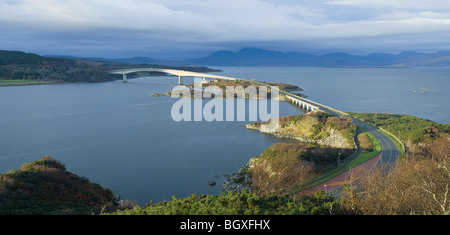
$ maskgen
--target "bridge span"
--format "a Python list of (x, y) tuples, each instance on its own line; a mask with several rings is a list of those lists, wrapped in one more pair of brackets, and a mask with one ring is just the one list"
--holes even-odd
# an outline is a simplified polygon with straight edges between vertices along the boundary
[(244, 80), (246, 79), (242, 79), (230, 77), (211, 74), (201, 73), (189, 71), (181, 70), (170, 69), (148, 68), (133, 68), (131, 69), (126, 69), (114, 70), (107, 73), (112, 74), (122, 74), (123, 76), (123, 81), (127, 83), (127, 74), (138, 72), (159, 72), (173, 75), (178, 76), (178, 84), (181, 85), (182, 83), (182, 77), (198, 77), (215, 79), (230, 80)]
[[(252, 80), (231, 77), (212, 74), (201, 73), (189, 71), (181, 70), (170, 69), (152, 68), (133, 68), (129, 69), (124, 69), (109, 71), (109, 74), (123, 74), (123, 81), (127, 83), (127, 74), (138, 72), (159, 72), (173, 75), (178, 76), (178, 84), (181, 85), (183, 77), (198, 77), (214, 79), (230, 80), (234, 81), (239, 80), (245, 81), (262, 86), (266, 86), (269, 87), (270, 85), (260, 82)], [(319, 110), (329, 111), (339, 115), (347, 115), (344, 113), (336, 110), (329, 107), (307, 99), (293, 94), (285, 91), (279, 90), (280, 94), (283, 94), (289, 100), (294, 104), (303, 109), (307, 111)]]

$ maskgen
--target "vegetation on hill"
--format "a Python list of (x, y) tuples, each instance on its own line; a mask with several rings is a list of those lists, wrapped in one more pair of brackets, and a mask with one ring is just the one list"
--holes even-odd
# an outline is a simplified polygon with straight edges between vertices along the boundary
[(44, 57), (31, 53), (27, 53), (19, 51), (8, 51), (0, 50), (0, 65), (36, 65), (40, 64), (61, 63), (66, 63), (71, 60), (69, 60), (60, 58), (54, 58)]
[(365, 120), (398, 136), (408, 148), (405, 155), (388, 174), (384, 169), (377, 168), (367, 173), (359, 180), (347, 186), (340, 198), (340, 213), (347, 214), (403, 215), (420, 214), (450, 214), (450, 141), (449, 124), (441, 124), (428, 120), (406, 115), (370, 113), (351, 113), (352, 116)]
[[(277, 136), (284, 137), (298, 138), (317, 141), (338, 133), (344, 136), (347, 147), (354, 148), (354, 135), (357, 129), (356, 125), (352, 123), (351, 119), (347, 117), (338, 117), (323, 111), (316, 111), (301, 115), (296, 115), (281, 117), (279, 119), (279, 128), (273, 134)], [(247, 125), (247, 128), (254, 129), (259, 129), (263, 124), (267, 124), (269, 122), (258, 122)]]
[(79, 60), (58, 58), (43, 57), (35, 54), (13, 51), (0, 51), (0, 79), (5, 80), (41, 80), (50, 81), (73, 82), (100, 82), (114, 80), (111, 76), (96, 66), (90, 65)]
[(450, 215), (450, 161), (449, 157), (450, 151), (450, 135), (446, 133), (438, 133), (438, 135), (432, 137), (425, 142), (420, 143), (420, 147), (409, 150), (404, 158), (399, 161), (398, 165), (388, 174), (383, 169), (377, 168), (363, 176), (360, 180), (348, 185), (341, 196), (340, 203), (340, 213), (345, 214), (386, 215), (412, 215), (416, 214), (425, 215)]
[(258, 196), (253, 193), (244, 190), (239, 193), (235, 193), (231, 192), (227, 194), (222, 193), (218, 196), (212, 195), (200, 195), (194, 194), (186, 198), (177, 199), (174, 196), (172, 201), (167, 201), (155, 204), (152, 203), (142, 207), (139, 206), (129, 209), (118, 211), (111, 214), (118, 215), (305, 215), (320, 214), (324, 215), (329, 214), (331, 209), (335, 203), (333, 199), (326, 196), (323, 192), (319, 192), (311, 197), (306, 197), (299, 199), (291, 198), (284, 196), (272, 195), (265, 197)]
[[(264, 150), (260, 156), (253, 158), (250, 162), (248, 173), (251, 180), (251, 189), (258, 195), (269, 195), (273, 194), (282, 195), (287, 195), (295, 191), (299, 191), (314, 179), (323, 174), (335, 169), (339, 166), (339, 162), (346, 159), (354, 153), (355, 149), (354, 137), (358, 127), (352, 123), (351, 119), (344, 117), (337, 117), (322, 111), (315, 111), (302, 115), (297, 115), (282, 117), (279, 118), (280, 127), (273, 134), (279, 137), (295, 138), (302, 142), (296, 143), (277, 143)], [(250, 129), (257, 129), (261, 127), (262, 123), (253, 123), (246, 126)]]
[(270, 195), (274, 194), (281, 195), (285, 195), (299, 189), (311, 181), (315, 177), (337, 167), (337, 162), (350, 156), (354, 151), (347, 148), (337, 148), (326, 146), (321, 146), (304, 143), (276, 143), (264, 150), (261, 155), (252, 159), (251, 167), (249, 170), (251, 174), (252, 183), (251, 188), (257, 195)]
[(434, 122), (429, 120), (416, 117), (408, 115), (394, 114), (382, 113), (348, 113), (351, 115), (366, 122), (372, 123), (374, 125), (382, 128), (390, 132), (395, 135), (403, 142), (410, 147), (415, 144), (426, 141), (436, 136), (439, 132), (450, 133), (450, 124), (442, 124)]
[(0, 174), (0, 214), (83, 214), (98, 213), (107, 207), (115, 208), (118, 198), (108, 189), (104, 188), (97, 184), (89, 182), (88, 178), (80, 177), (67, 171), (64, 165), (48, 156), (45, 156), (40, 160), (24, 164), (17, 170), (12, 170), (5, 174)]
[[(112, 75), (107, 73), (107, 71), (118, 69), (142, 67), (165, 68), (178, 69), (197, 72), (205, 72), (218, 71), (203, 67), (173, 66), (138, 64), (132, 64), (81, 59), (45, 57), (30, 53), (26, 53), (18, 51), (4, 51), (0, 50), (0, 80), (18, 80), (41, 81), (74, 82), (102, 82), (122, 79), (121, 75)], [(142, 76), (161, 75), (161, 73), (143, 72), (131, 74), (127, 77), (132, 78)], [(10, 82), (2, 85), (13, 84)], [(26, 83), (30, 85), (35, 83)]]

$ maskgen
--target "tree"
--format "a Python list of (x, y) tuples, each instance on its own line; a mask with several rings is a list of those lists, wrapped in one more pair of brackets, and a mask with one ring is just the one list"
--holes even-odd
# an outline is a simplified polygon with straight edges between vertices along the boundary
[(369, 138), (366, 133), (361, 133), (359, 134), (358, 134), (357, 138), (361, 147), (363, 151), (368, 151), (368, 152), (372, 151), (372, 146)]
[[(269, 149), (264, 151), (262, 156), (257, 158), (251, 169), (252, 177), (252, 189), (256, 194), (265, 196), (274, 194), (281, 195), (289, 193), (294, 189), (303, 185), (308, 182), (315, 174), (314, 163), (300, 159), (298, 154), (303, 150), (291, 149), (284, 151)], [(279, 146), (284, 147), (281, 143)]]

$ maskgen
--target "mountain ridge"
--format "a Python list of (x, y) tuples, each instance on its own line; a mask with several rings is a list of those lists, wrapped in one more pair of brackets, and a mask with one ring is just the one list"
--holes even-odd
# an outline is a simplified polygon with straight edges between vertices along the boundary
[(235, 52), (228, 50), (219, 50), (202, 57), (193, 58), (182, 60), (162, 60), (151, 57), (143, 56), (138, 56), (126, 58), (111, 59), (96, 57), (88, 57), (84, 58), (69, 56), (51, 56), (51, 57), (74, 58), (112, 62), (136, 64), (157, 64), (175, 66), (281, 66), (304, 67), (446, 67), (450, 66), (450, 51), (440, 51), (433, 53), (423, 53), (412, 51), (404, 51), (399, 54), (375, 52), (365, 55), (354, 55), (344, 52), (335, 52), (318, 55), (302, 52), (283, 52), (258, 48), (246, 47)]
[(254, 48), (244, 48), (236, 52), (222, 50), (214, 52), (207, 56), (198, 58), (188, 59), (184, 61), (198, 65), (221, 66), (294, 66), (305, 67), (309, 66), (314, 67), (412, 67), (437, 67), (450, 66), (450, 51), (442, 51), (434, 53), (422, 53), (411, 51), (405, 51), (398, 54), (386, 53), (373, 53), (366, 55), (353, 55), (343, 52), (336, 52), (319, 55), (315, 55), (307, 53), (295, 52), (283, 52)]

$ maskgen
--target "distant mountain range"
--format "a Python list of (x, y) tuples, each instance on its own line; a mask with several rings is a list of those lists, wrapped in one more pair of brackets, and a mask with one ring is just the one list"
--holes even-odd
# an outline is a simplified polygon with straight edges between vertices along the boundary
[(415, 67), (435, 67), (450, 66), (450, 51), (445, 51), (429, 54), (408, 51), (396, 55), (387, 53), (375, 53), (363, 56), (352, 55), (345, 53), (331, 53), (318, 56), (306, 53), (290, 52), (286, 53), (255, 48), (244, 48), (235, 53), (230, 51), (217, 51), (205, 57), (186, 60), (188, 62), (199, 65), (218, 66), (301, 66), (324, 67)]
[[(157, 64), (175, 66), (288, 66), (311, 67), (445, 67), (450, 66), (450, 51), (442, 51), (435, 53), (420, 53), (412, 51), (403, 52), (399, 54), (381, 53), (373, 53), (368, 55), (360, 56), (343, 53), (332, 53), (321, 55), (315, 55), (306, 53), (292, 52), (283, 52), (253, 48), (244, 48), (236, 52), (221, 50), (204, 57), (184, 60), (160, 60), (148, 57), (137, 57), (116, 59), (94, 58), (83, 58), (93, 60), (137, 64)], [(54, 57), (60, 57), (71, 58), (71, 56), (51, 56)]]

